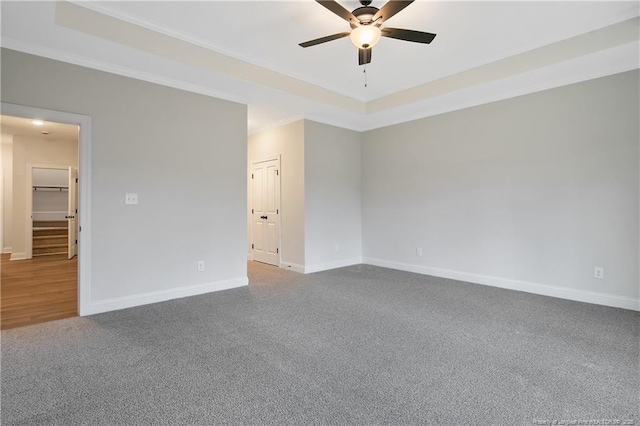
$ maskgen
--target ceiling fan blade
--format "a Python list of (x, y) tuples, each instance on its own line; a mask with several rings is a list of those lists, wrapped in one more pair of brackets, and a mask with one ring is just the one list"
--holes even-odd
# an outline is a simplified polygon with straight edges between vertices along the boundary
[(345, 37), (349, 36), (351, 32), (341, 32), (343, 33), (339, 33), (323, 37), (305, 42), (301, 43), (299, 43), (300, 46), (304, 48), (312, 46), (331, 41)]
[(342, 18), (348, 22), (352, 22), (357, 23), (359, 22), (355, 16), (349, 11), (343, 7), (334, 0), (315, 0), (320, 4), (335, 14)]
[(362, 49), (361, 47), (358, 52), (358, 59), (359, 65), (363, 65), (371, 62), (372, 52), (372, 48)]
[(381, 35), (385, 37), (393, 38), (406, 41), (428, 44), (431, 43), (436, 36), (436, 34), (412, 30), (393, 28), (386, 27), (381, 29)]
[(389, 19), (415, 1), (413, 0), (402, 1), (400, 0), (390, 0), (372, 17), (372, 21), (376, 21), (377, 19), (381, 19), (379, 24)]

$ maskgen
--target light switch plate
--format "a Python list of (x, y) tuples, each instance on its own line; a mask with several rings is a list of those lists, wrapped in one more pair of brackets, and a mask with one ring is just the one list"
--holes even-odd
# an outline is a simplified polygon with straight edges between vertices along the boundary
[(125, 196), (125, 204), (130, 205), (134, 205), (138, 204), (138, 194), (136, 193), (126, 193)]

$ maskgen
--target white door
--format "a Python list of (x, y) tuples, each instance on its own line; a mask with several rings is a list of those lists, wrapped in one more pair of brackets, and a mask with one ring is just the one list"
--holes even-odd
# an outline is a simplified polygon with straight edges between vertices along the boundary
[(67, 216), (68, 222), (68, 258), (71, 259), (77, 254), (77, 230), (76, 226), (77, 206), (77, 182), (78, 172), (76, 167), (69, 167), (68, 202), (68, 212)]
[(280, 201), (279, 160), (275, 160), (253, 163), (252, 168), (252, 206), (253, 240), (252, 244), (253, 254), (253, 260), (278, 266), (280, 262), (279, 244), (280, 240), (280, 222), (279, 217)]

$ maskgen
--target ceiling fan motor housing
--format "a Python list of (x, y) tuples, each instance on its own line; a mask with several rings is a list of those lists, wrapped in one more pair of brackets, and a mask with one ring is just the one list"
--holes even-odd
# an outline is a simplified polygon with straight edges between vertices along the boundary
[[(377, 13), (379, 9), (375, 7), (369, 6), (364, 6), (356, 9), (351, 13), (359, 20), (360, 24), (367, 25), (372, 23), (372, 17)], [(354, 28), (357, 25), (352, 22), (351, 21), (351, 27)]]

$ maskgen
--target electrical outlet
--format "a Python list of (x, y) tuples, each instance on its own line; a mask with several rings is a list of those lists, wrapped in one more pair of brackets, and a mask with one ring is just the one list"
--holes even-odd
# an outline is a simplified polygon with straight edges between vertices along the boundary
[(422, 248), (418, 247), (417, 249), (416, 247), (416, 255), (418, 256), (422, 256)]
[(335, 244), (334, 249), (335, 252), (339, 252), (340, 249), (338, 244)]
[(198, 272), (201, 272), (205, 270), (205, 262), (203, 261), (198, 261), (197, 264), (197, 268)]
[(594, 278), (599, 279), (604, 279), (604, 268), (602, 267), (594, 267)]
[(125, 196), (125, 204), (130, 205), (134, 205), (138, 204), (138, 194), (136, 193), (126, 193)]

